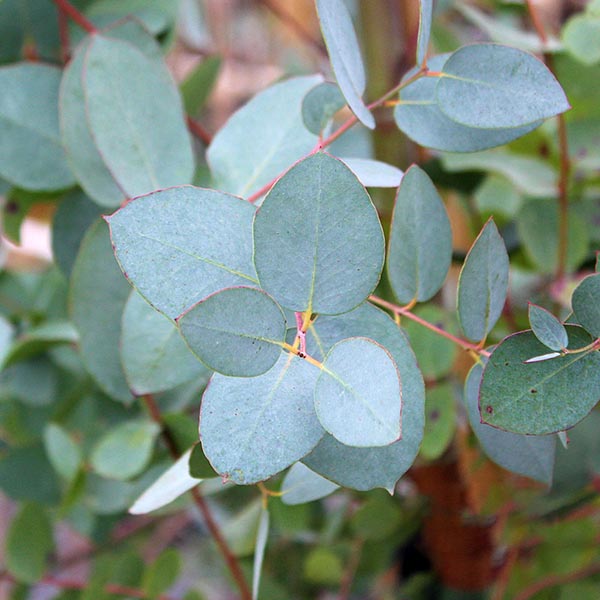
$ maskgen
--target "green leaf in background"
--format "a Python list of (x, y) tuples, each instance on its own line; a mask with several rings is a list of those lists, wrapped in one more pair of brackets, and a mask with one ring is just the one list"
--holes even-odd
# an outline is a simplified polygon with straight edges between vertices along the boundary
[(542, 436), (531, 436), (503, 431), (482, 423), (479, 411), (479, 389), (483, 372), (483, 365), (477, 364), (472, 367), (465, 382), (464, 398), (471, 427), (486, 455), (493, 461), (507, 470), (517, 473), (549, 485), (552, 481), (556, 446), (556, 439), (554, 435)]
[(366, 77), (359, 44), (349, 11), (343, 0), (316, 0), (316, 4), (322, 33), (337, 82), (348, 104), (358, 119), (370, 129), (375, 129), (375, 119), (364, 103), (362, 97), (366, 87)]
[(302, 460), (310, 469), (342, 486), (360, 490), (368, 490), (379, 487), (392, 491), (398, 480), (412, 464), (417, 454), (423, 436), (425, 392), (422, 375), (417, 366), (414, 354), (404, 334), (389, 316), (367, 302), (351, 312), (338, 316), (320, 316), (307, 332), (307, 351), (321, 361), (334, 344), (351, 336), (363, 336), (374, 340), (386, 348), (396, 362), (402, 384), (402, 439), (388, 446), (371, 448), (356, 448), (343, 445), (327, 433), (311, 454)]
[(562, 39), (566, 50), (575, 58), (579, 61), (587, 65), (592, 65), (600, 62), (600, 15), (584, 14), (577, 14), (568, 20), (562, 31)]
[(494, 128), (519, 127), (565, 112), (570, 106), (564, 92), (552, 73), (542, 62), (530, 54), (517, 49), (497, 44), (474, 44), (460, 48), (449, 57), (443, 68), (443, 75), (437, 83), (436, 95), (440, 108), (450, 119), (471, 127)]
[(254, 225), (254, 259), (261, 286), (285, 307), (291, 310), (330, 314), (343, 313), (355, 307), (373, 291), (379, 279), (383, 262), (383, 235), (377, 214), (368, 194), (352, 172), (338, 160), (325, 153), (318, 153), (303, 160), (290, 169), (271, 190), (256, 214)]
[(452, 235), (449, 219), (443, 203), (428, 175), (417, 166), (412, 166), (405, 174), (397, 193), (389, 236), (389, 243), (387, 259), (387, 273), (392, 290), (399, 301), (406, 304), (414, 300), (423, 301), (429, 300), (441, 288), (450, 266), (452, 251)]
[(425, 408), (426, 418), (424, 435), (420, 450), (420, 455), (427, 460), (435, 460), (441, 457), (452, 441), (456, 428), (456, 407), (453, 389), (449, 383), (442, 383), (426, 389), (426, 397)]
[(188, 463), (190, 458), (191, 449), (185, 453), (139, 496), (129, 509), (130, 514), (144, 514), (158, 509), (169, 504), (177, 498), (191, 489), (200, 483), (201, 479), (194, 478), (190, 475)]
[(188, 463), (189, 472), (192, 477), (202, 479), (214, 477), (216, 475), (214, 470), (208, 461), (202, 449), (202, 445), (198, 442), (195, 442), (191, 450)]
[(433, 0), (419, 0), (419, 23), (417, 43), (416, 62), (418, 66), (420, 66), (425, 63), (428, 49), (431, 30), (431, 26), (433, 13)]
[(142, 584), (142, 588), (147, 597), (151, 599), (158, 599), (159, 596), (167, 591), (176, 581), (179, 576), (182, 566), (181, 556), (178, 550), (172, 548), (168, 548), (161, 553), (146, 570), (143, 576)]
[(385, 446), (401, 439), (401, 408), (402, 404), (400, 376), (393, 359), (385, 348), (367, 338), (354, 337), (338, 342), (329, 351), (326, 357), (315, 388), (315, 408), (319, 419), (325, 430), (345, 445), (359, 447)]
[(100, 208), (90, 200), (88, 196), (77, 188), (65, 196), (61, 201), (54, 215), (52, 223), (52, 251), (54, 259), (67, 279), (70, 275), (86, 231), (100, 215)]
[(107, 219), (116, 256), (124, 273), (134, 286), (154, 307), (173, 319), (210, 294), (225, 287), (258, 284), (252, 258), (252, 224), (255, 208), (239, 198), (211, 190), (183, 186), (156, 192), (130, 202)]
[(14, 328), (12, 324), (4, 317), (0, 314), (0, 365), (3, 365), (5, 358), (9, 351), (14, 335)]
[(260, 516), (256, 539), (254, 554), (252, 584), (252, 600), (258, 600), (259, 591), (263, 562), (268, 538), (269, 530), (269, 513), (266, 507), (263, 507)]
[(122, 329), (120, 349), (124, 372), (130, 388), (135, 395), (140, 395), (168, 390), (204, 375), (208, 376), (208, 369), (193, 356), (173, 322), (150, 306), (136, 291), (132, 290), (123, 312)]
[(58, 373), (55, 367), (47, 356), (43, 355), (29, 358), (13, 364), (0, 372), (0, 395), (4, 398), (12, 398), (30, 407), (40, 407), (53, 404), (57, 400), (58, 384)]
[(568, 344), (568, 336), (563, 324), (552, 314), (545, 309), (533, 303), (529, 303), (528, 315), (530, 324), (534, 334), (542, 344), (553, 350), (559, 351), (564, 349)]
[(43, 508), (32, 503), (27, 503), (22, 505), (18, 513), (11, 523), (6, 537), (6, 565), (8, 570), (17, 580), (29, 583), (35, 583), (41, 578), (45, 571), (47, 557), (54, 545), (52, 535), (51, 523)]
[(239, 377), (252, 377), (265, 373), (276, 363), (281, 354), (286, 332), (286, 319), (280, 307), (268, 294), (255, 288), (243, 287), (233, 287), (224, 289), (209, 296), (191, 308), (177, 319), (178, 326), (189, 347), (209, 368), (225, 375)]
[(97, 473), (105, 477), (120, 480), (126, 480), (142, 472), (149, 462), (151, 457), (156, 439), (159, 433), (159, 426), (149, 421), (138, 420), (122, 422), (107, 433), (103, 435), (93, 448), (90, 459), (92, 466)]
[(343, 578), (344, 572), (344, 566), (340, 557), (330, 549), (325, 547), (318, 547), (312, 549), (305, 558), (303, 568), (304, 576), (310, 583), (321, 585), (338, 586)]
[(319, 371), (316, 367), (293, 355), (283, 354), (273, 368), (262, 375), (248, 379), (227, 377), (215, 373), (205, 392), (202, 400), (200, 421), (200, 435), (204, 452), (216, 472), (238, 484), (251, 484), (264, 480), (289, 466), (309, 453), (325, 433), (317, 418), (314, 408), (314, 389)]
[(463, 265), (459, 278), (457, 308), (461, 326), (466, 336), (473, 341), (479, 341), (485, 338), (495, 324), (502, 312), (508, 288), (509, 260), (503, 240), (494, 222), (490, 219), (486, 224), (471, 247)]
[(477, 208), (486, 219), (493, 215), (495, 219), (504, 217), (510, 219), (514, 217), (520, 208), (523, 201), (523, 197), (511, 182), (501, 175), (492, 174), (487, 176), (480, 186), (475, 191), (474, 198)]
[[(473, 152), (502, 145), (524, 135), (539, 126), (541, 121), (523, 127), (495, 129), (474, 128), (455, 122), (441, 111), (436, 98), (436, 86), (439, 78), (429, 76), (420, 78), (406, 86), (400, 93), (400, 101), (394, 111), (394, 117), (398, 128), (414, 141), (423, 146), (450, 152)], [(428, 59), (428, 67), (433, 71), (441, 71), (450, 54), (441, 54)], [(402, 80), (406, 81), (416, 74), (418, 69), (416, 68), (407, 73)]]
[(102, 207), (117, 208), (126, 197), (125, 192), (121, 189), (106, 166), (97, 148), (89, 126), (85, 102), (83, 79), (84, 60), (89, 46), (89, 40), (85, 39), (77, 48), (63, 73), (60, 89), (60, 125), (62, 141), (69, 164), (79, 183), (92, 200)]
[(95, 35), (90, 42), (84, 60), (84, 91), (90, 130), (104, 162), (118, 184), (130, 198), (161, 188), (191, 182), (194, 169), (194, 158), (178, 91), (165, 65), (150, 59), (130, 43)]
[[(546, 199), (537, 199), (527, 198), (516, 217), (517, 230), (526, 254), (541, 273), (551, 274), (556, 271), (558, 259), (558, 245), (559, 215), (556, 202)], [(585, 260), (589, 247), (589, 233), (587, 224), (580, 215), (570, 210), (568, 214), (567, 237), (566, 268), (568, 272), (573, 272)]]
[(307, 93), (302, 102), (302, 116), (304, 124), (309, 131), (318, 136), (326, 127), (335, 114), (346, 105), (346, 101), (339, 88), (336, 84), (329, 82), (324, 82), (315, 86)]
[[(451, 341), (440, 336), (406, 317), (401, 323), (408, 336), (412, 348), (416, 356), (418, 365), (426, 379), (438, 379), (447, 375), (451, 370), (457, 355), (457, 346)], [(414, 312), (420, 318), (437, 325), (452, 334), (456, 334), (458, 329), (455, 319), (445, 310), (434, 304), (429, 304), (418, 307)]]
[(81, 249), (74, 266), (70, 286), (70, 307), (71, 317), (80, 335), (80, 352), (86, 368), (97, 382), (108, 394), (122, 402), (128, 402), (132, 400), (120, 360), (119, 347), (121, 336), (121, 320), (123, 311), (130, 292), (130, 288), (119, 269), (114, 257), (107, 228), (103, 221), (98, 221), (88, 231), (81, 245)]
[(220, 56), (210, 56), (200, 62), (196, 68), (192, 70), (180, 86), (185, 111), (190, 115), (195, 115), (202, 109), (214, 87), (220, 71), (222, 60)]
[(55, 423), (49, 423), (44, 430), (44, 444), (49, 459), (57, 473), (70, 482), (75, 477), (82, 463), (82, 454), (79, 446), (62, 426)]
[(402, 522), (403, 516), (401, 507), (399, 503), (388, 495), (380, 491), (376, 491), (371, 494), (358, 510), (353, 514), (350, 523), (351, 528), (354, 534), (362, 539), (380, 541), (394, 534)]
[(504, 149), (498, 149), (470, 154), (444, 154), (441, 159), (445, 169), (451, 172), (461, 172), (474, 170), (492, 172), (506, 177), (522, 193), (533, 198), (542, 198), (546, 199), (555, 197), (557, 190), (557, 173), (553, 167), (538, 157), (511, 153)]
[(328, 496), (340, 487), (339, 486), (316, 473), (299, 461), (291, 467), (287, 473), (281, 485), (281, 499), (284, 504), (289, 505), (295, 505), (307, 503)]
[(231, 116), (225, 125), (214, 137), (207, 151), (207, 158), (217, 189), (246, 197), (257, 191), (299, 159), (311, 151), (319, 138), (304, 127), (301, 113), (302, 101), (306, 93), (323, 79), (319, 75), (291, 79), (274, 85), (253, 97), (248, 103)]
[(339, 159), (354, 173), (363, 186), (368, 187), (391, 187), (396, 188), (402, 182), (403, 173), (400, 169), (384, 162), (371, 159), (361, 158), (352, 158), (340, 157)]
[(58, 68), (40, 63), (18, 63), (0, 68), (0, 87), (3, 91), (0, 100), (0, 176), (15, 185), (28, 190), (56, 190), (72, 186), (75, 181), (66, 161), (60, 138), (58, 112), (58, 94), (61, 73)]
[(575, 317), (580, 325), (596, 338), (600, 337), (600, 275), (592, 275), (587, 277), (578, 285), (573, 294), (571, 301)]
[(254, 553), (260, 518), (263, 510), (262, 502), (262, 498), (258, 498), (247, 504), (238, 512), (231, 517), (223, 526), (222, 531), (227, 543), (235, 556), (240, 557), (250, 556)]
[[(585, 417), (596, 404), (600, 395), (600, 357), (596, 351), (586, 351), (559, 357), (540, 362), (528, 363), (523, 362), (547, 352), (547, 347), (540, 343), (532, 332), (521, 332), (508, 337), (496, 347), (486, 366), (479, 394), (479, 403), (482, 421), (499, 428), (516, 433), (542, 435), (568, 429)], [(581, 348), (591, 343), (592, 339), (581, 327), (566, 325), (569, 338), (569, 349)]]

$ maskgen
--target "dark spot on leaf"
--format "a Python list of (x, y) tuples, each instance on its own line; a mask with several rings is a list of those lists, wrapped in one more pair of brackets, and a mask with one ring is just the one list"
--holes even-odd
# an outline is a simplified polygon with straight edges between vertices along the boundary
[(438, 410), (433, 410), (430, 414), (430, 418), (432, 421), (436, 421), (439, 418), (440, 414)]
[(14, 201), (11, 200), (6, 203), (5, 208), (5, 212), (8, 214), (14, 214), (18, 213), (19, 209), (19, 208), (18, 204)]
[(531, 388), (530, 391), (530, 393), (535, 394), (537, 393), (537, 389), (533, 388)]
[(489, 405), (486, 407), (486, 411), (488, 414), (492, 414), (493, 412), (493, 407)]
[(510, 365), (509, 361), (506, 361), (504, 364), (504, 366), (508, 366)]

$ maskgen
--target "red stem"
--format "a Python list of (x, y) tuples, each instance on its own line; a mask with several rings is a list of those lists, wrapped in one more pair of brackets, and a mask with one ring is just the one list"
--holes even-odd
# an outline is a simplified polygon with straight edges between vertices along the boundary
[(211, 143), (212, 137), (210, 133), (198, 122), (188, 115), (186, 118), (187, 122), (188, 128), (193, 135), (194, 135), (207, 146)]
[(378, 297), (372, 295), (368, 300), (387, 309), (398, 315), (404, 316), (416, 322), (437, 334), (448, 339), (466, 350), (472, 351), (484, 356), (489, 357), (490, 353), (479, 346), (479, 345), (460, 338), (429, 322), (416, 315), (406, 308), (394, 304)]
[[(194, 488), (191, 493), (195, 503), (202, 515), (208, 530), (219, 549), (239, 590), (242, 600), (252, 600), (252, 595), (238, 561), (228, 545), (217, 523), (214, 518), (208, 505), (198, 490)], [(174, 439), (165, 425), (159, 408), (152, 395), (148, 394), (141, 397), (153, 421), (161, 427), (161, 435), (173, 459), (179, 459), (180, 453)]]
[(70, 60), (70, 39), (68, 25), (68, 16), (64, 10), (60, 9), (58, 11), (58, 28), (61, 53), (61, 59), (64, 65)]
[(54, 0), (54, 2), (60, 10), (66, 14), (77, 24), (82, 28), (89, 33), (93, 33), (97, 32), (96, 27), (74, 6), (67, 0)]

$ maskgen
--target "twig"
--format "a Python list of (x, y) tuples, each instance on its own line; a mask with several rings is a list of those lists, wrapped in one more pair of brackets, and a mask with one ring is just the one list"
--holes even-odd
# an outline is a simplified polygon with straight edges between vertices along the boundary
[(369, 297), (370, 301), (391, 311), (395, 314), (403, 316), (418, 323), (437, 334), (448, 339), (466, 350), (488, 357), (491, 356), (489, 352), (485, 350), (479, 345), (457, 337), (443, 329), (425, 320), (411, 312), (410, 310), (387, 301), (373, 295)]
[(207, 146), (211, 143), (212, 137), (210, 133), (197, 121), (188, 115), (186, 118), (188, 128), (193, 135), (194, 135)]
[[(208, 530), (219, 549), (236, 584), (243, 600), (252, 600), (252, 596), (249, 588), (239, 563), (237, 559), (229, 547), (207, 503), (198, 490), (195, 488), (190, 491), (197, 507), (200, 511), (203, 517)], [(165, 426), (160, 410), (155, 401), (153, 395), (148, 394), (141, 397), (151, 417), (161, 428), (161, 436), (173, 459), (178, 459), (180, 454), (175, 441), (168, 429)]]
[(95, 33), (97, 30), (93, 23), (86, 18), (80, 11), (67, 0), (54, 0), (54, 2), (60, 11), (64, 12), (66, 14), (77, 24), (82, 28), (89, 33)]
[(61, 55), (61, 59), (64, 65), (69, 61), (71, 52), (70, 49), (70, 39), (68, 25), (68, 16), (66, 12), (59, 8), (58, 11), (58, 27)]

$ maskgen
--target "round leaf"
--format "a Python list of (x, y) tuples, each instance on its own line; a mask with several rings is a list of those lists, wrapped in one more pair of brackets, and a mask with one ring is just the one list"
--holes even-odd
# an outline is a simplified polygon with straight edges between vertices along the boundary
[[(596, 350), (567, 355), (540, 362), (524, 363), (528, 359), (542, 354), (548, 349), (539, 342), (533, 333), (529, 331), (510, 335), (494, 350), (485, 369), (479, 395), (480, 414), (483, 421), (501, 429), (517, 433), (540, 435), (557, 432), (570, 428), (586, 416), (600, 398), (600, 355)], [(571, 349), (581, 348), (593, 340), (581, 327), (566, 325)]]
[(366, 338), (349, 338), (334, 345), (327, 355), (315, 389), (315, 407), (320, 421), (324, 428), (340, 442), (349, 446), (363, 447), (386, 446), (401, 438), (401, 387), (399, 374), (391, 355), (380, 345)]
[(335, 491), (339, 486), (319, 475), (300, 462), (298, 462), (291, 467), (284, 479), (281, 486), (281, 498), (283, 503), (289, 505), (295, 505), (310, 502), (327, 496)]
[(226, 287), (257, 283), (252, 257), (252, 221), (255, 210), (253, 206), (238, 198), (212, 190), (183, 186), (156, 192), (132, 201), (108, 218), (116, 256), (126, 276), (136, 288), (154, 307), (173, 319), (210, 294)]
[(441, 110), (452, 120), (471, 127), (496, 128), (520, 127), (561, 113), (571, 108), (560, 85), (549, 69), (539, 60), (532, 55), (517, 49), (497, 44), (475, 44), (460, 48), (452, 54), (443, 67), (443, 75), (437, 84), (436, 95)]
[(286, 320), (281, 309), (269, 295), (259, 289), (244, 287), (226, 288), (214, 294), (197, 304), (177, 319), (178, 325), (191, 350), (210, 368), (225, 375), (240, 377), (252, 377), (266, 372), (276, 363), (281, 353), (286, 331)]
[(54, 423), (49, 423), (44, 431), (44, 442), (47, 454), (50, 461), (57, 472), (63, 477), (68, 480), (72, 480), (78, 471), (82, 461), (81, 451), (79, 447), (66, 430), (62, 427)]
[(376, 211), (368, 195), (353, 173), (338, 160), (324, 153), (318, 153), (298, 163), (287, 172), (272, 189), (256, 214), (254, 224), (254, 259), (261, 286), (279, 302), (291, 310), (330, 314), (343, 313), (355, 307), (373, 291), (379, 279), (383, 261), (383, 235)]
[(600, 337), (600, 274), (590, 276), (584, 279), (575, 290), (572, 297), (572, 306), (577, 322), (595, 337)]
[(217, 374), (213, 376), (203, 396), (200, 417), (200, 434), (204, 453), (217, 473), (239, 484), (251, 484), (267, 479), (303, 457), (313, 449), (324, 433), (314, 411), (314, 389), (319, 371), (316, 367), (303, 360), (292, 355), (281, 355), (275, 366), (264, 374), (250, 379), (228, 377)]
[(307, 129), (312, 133), (318, 135), (322, 132), (332, 118), (346, 103), (346, 102), (338, 86), (330, 82), (323, 82), (310, 90), (303, 99), (302, 106), (302, 118)]

